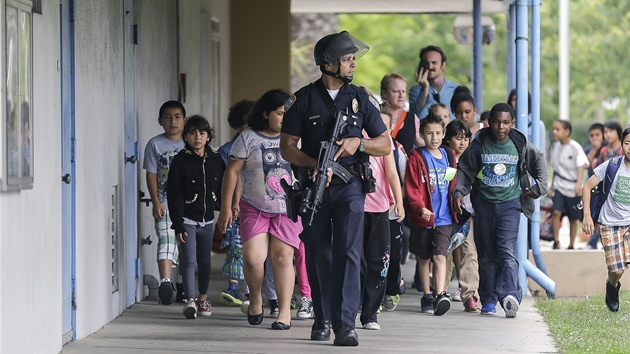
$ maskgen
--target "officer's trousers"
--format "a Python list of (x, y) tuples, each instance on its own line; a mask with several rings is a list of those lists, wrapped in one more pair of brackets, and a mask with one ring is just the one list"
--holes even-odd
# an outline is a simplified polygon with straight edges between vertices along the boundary
[(363, 242), (364, 205), (365, 197), (360, 180), (356, 178), (349, 184), (331, 185), (325, 191), (322, 205), (315, 215), (312, 226), (308, 226), (303, 217), (304, 229), (300, 237), (306, 246), (307, 269), (308, 277), (312, 292), (313, 305), (316, 318), (326, 320), (330, 320), (334, 331), (338, 331), (342, 326), (347, 325), (354, 328), (355, 320), (359, 308), (361, 291), (360, 286), (360, 271)]

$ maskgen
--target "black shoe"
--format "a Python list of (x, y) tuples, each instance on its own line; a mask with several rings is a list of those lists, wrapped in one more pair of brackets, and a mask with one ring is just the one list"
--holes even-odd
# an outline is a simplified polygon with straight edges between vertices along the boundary
[(173, 287), (171, 282), (166, 281), (161, 283), (158, 290), (158, 294), (160, 299), (161, 304), (166, 305), (170, 305), (172, 302)]
[(344, 325), (336, 332), (335, 339), (333, 344), (336, 346), (358, 346), (359, 343), (357, 334), (353, 327), (348, 325)]
[(176, 283), (176, 302), (179, 303), (183, 303), (185, 302), (184, 293), (183, 283)]
[(331, 325), (330, 320), (325, 320), (315, 319), (312, 326), (311, 335), (311, 340), (320, 341), (330, 341), (330, 331)]
[(435, 316), (440, 316), (444, 314), (450, 309), (451, 305), (451, 303), (449, 297), (448, 297), (446, 292), (441, 292), (433, 301), (433, 312)]
[(249, 324), (252, 325), (260, 325), (263, 321), (264, 315), (264, 311), (257, 315), (251, 315), (249, 312), (249, 307), (247, 310), (247, 319)]
[(272, 323), (271, 328), (275, 330), (288, 330), (292, 327), (290, 326), (292, 325), (283, 323), (283, 322), (276, 321)]
[(277, 299), (275, 300), (269, 300), (270, 316), (274, 318), (277, 318), (279, 313), (279, 308), (278, 301)]
[(617, 287), (613, 287), (607, 279), (606, 286), (606, 291), (605, 302), (607, 306), (611, 312), (617, 312), (619, 309), (619, 291), (621, 284), (619, 281)]

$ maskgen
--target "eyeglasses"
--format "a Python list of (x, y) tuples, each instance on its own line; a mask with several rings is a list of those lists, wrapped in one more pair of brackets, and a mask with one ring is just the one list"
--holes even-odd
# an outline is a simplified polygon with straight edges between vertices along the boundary
[(434, 100), (435, 101), (439, 103), (441, 103), (439, 93), (434, 93), (432, 96)]

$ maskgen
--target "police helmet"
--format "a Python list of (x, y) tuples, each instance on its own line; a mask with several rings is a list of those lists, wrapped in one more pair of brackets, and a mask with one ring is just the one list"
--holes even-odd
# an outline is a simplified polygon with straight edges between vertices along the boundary
[(355, 59), (357, 59), (364, 55), (369, 49), (369, 47), (344, 30), (343, 32), (330, 34), (320, 39), (316, 44), (314, 48), (314, 57), (316, 65), (335, 64), (342, 56), (353, 53), (355, 54)]

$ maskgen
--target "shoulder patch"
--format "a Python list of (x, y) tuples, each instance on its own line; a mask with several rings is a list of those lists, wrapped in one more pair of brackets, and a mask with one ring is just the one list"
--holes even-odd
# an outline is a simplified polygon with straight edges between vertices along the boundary
[(295, 95), (291, 95), (285, 102), (284, 104), (284, 108), (285, 112), (287, 112), (297, 100), (297, 98)]
[(370, 103), (372, 103), (376, 109), (380, 111), (380, 105), (376, 99), (370, 95), (368, 95), (368, 100), (369, 98)]

